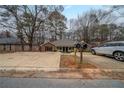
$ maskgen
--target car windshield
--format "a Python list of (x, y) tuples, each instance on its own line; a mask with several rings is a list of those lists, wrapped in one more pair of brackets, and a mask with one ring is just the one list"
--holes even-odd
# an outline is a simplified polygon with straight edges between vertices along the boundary
[(106, 44), (102, 44), (97, 47), (104, 47), (108, 45)]

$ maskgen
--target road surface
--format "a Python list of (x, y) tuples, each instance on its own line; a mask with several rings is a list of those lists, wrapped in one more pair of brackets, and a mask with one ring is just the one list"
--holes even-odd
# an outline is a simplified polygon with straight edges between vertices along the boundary
[(115, 87), (120, 88), (124, 88), (124, 83), (123, 81), (115, 80), (89, 80), (73, 79), (55, 79), (39, 78), (14, 78), (0, 77), (0, 87), (3, 88), (88, 88), (92, 87), (95, 88), (110, 88), (112, 87), (117, 88)]

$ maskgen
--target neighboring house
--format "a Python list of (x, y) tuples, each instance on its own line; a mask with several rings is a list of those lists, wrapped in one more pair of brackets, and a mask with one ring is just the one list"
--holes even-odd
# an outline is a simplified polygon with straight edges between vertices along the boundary
[(59, 40), (52, 42), (47, 42), (41, 45), (41, 51), (55, 51), (66, 52), (70, 52), (74, 51), (74, 47), (75, 41), (67, 39), (63, 39), (65, 40)]
[[(15, 37), (4, 37), (0, 38), (0, 52), (11, 52), (20, 51), (29, 51), (29, 45), (28, 44), (24, 44), (24, 50), (22, 48), (22, 46), (19, 39)], [(39, 46), (38, 46), (35, 44), (33, 44), (32, 49), (32, 51), (39, 51)]]
[[(1, 52), (6, 51), (13, 51), (19, 49), (18, 50), (20, 49), (14, 46), (17, 45), (15, 46), (19, 45), (17, 46), (21, 45), (19, 44), (19, 40), (17, 38), (13, 37), (4, 37), (0, 38), (0, 50)], [(17, 48), (18, 49), (16, 49), (16, 48)]]
[(13, 37), (3, 37), (5, 38), (0, 38), (0, 44), (14, 44), (19, 42), (19, 40), (17, 38)]

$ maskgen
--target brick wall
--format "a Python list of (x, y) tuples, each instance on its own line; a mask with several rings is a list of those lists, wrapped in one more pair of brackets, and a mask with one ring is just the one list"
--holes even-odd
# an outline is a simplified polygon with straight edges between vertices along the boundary
[[(0, 52), (17, 52), (21, 51), (19, 52), (23, 51), (22, 48), (23, 47), (19, 44), (15, 45), (13, 44), (9, 45), (11, 44), (0, 44)], [(32, 46), (32, 51), (39, 51), (39, 46), (35, 45)], [(24, 45), (24, 51), (29, 51), (29, 45)]]

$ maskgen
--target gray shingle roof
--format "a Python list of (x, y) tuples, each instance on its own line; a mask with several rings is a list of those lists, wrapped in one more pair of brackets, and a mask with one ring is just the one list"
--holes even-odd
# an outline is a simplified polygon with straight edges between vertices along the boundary
[(64, 46), (67, 47), (65, 46), (72, 47), (73, 47), (75, 43), (75, 41), (68, 39), (64, 39), (66, 40), (58, 40), (51, 43), (58, 47), (60, 46)]

